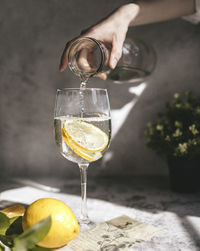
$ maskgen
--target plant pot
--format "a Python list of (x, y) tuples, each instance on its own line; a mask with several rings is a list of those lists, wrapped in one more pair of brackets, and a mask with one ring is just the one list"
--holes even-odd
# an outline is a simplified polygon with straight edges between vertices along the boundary
[(171, 190), (175, 192), (188, 193), (196, 192), (200, 191), (200, 159), (193, 159), (191, 160), (174, 158), (170, 158), (169, 160), (168, 158), (169, 175), (170, 183)]

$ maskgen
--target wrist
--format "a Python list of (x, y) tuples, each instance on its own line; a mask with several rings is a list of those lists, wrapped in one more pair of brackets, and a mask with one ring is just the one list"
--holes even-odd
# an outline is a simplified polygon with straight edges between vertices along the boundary
[(118, 9), (118, 14), (120, 18), (119, 19), (123, 21), (123, 22), (128, 28), (137, 16), (138, 16), (140, 9), (139, 5), (134, 3), (132, 3), (124, 5)]

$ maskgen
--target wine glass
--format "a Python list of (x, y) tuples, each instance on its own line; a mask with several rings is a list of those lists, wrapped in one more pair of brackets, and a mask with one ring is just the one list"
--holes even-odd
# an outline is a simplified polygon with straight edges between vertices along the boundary
[(87, 212), (86, 194), (87, 178), (87, 169), (90, 163), (101, 158), (108, 147), (110, 143), (111, 135), (111, 123), (110, 108), (108, 96), (106, 89), (86, 88), (66, 88), (57, 90), (54, 117), (55, 138), (56, 144), (61, 154), (67, 159), (78, 164), (80, 169), (81, 181), (81, 213), (79, 223), (82, 230), (89, 229), (96, 224), (89, 220)]

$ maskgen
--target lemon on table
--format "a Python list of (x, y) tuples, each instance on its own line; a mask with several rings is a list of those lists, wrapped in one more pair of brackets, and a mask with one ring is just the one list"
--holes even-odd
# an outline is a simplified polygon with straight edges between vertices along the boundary
[(25, 207), (23, 205), (17, 204), (6, 208), (0, 211), (7, 215), (7, 217), (11, 218), (14, 217), (19, 216), (23, 216), (25, 212)]
[(81, 148), (76, 145), (73, 140), (70, 140), (72, 139), (66, 136), (64, 128), (62, 128), (62, 136), (65, 142), (71, 149), (73, 151), (78, 155), (85, 159), (89, 161), (95, 161), (100, 158), (102, 157), (102, 156), (101, 152), (87, 152), (85, 151)]
[(63, 127), (64, 129), (65, 135), (70, 139), (71, 139), (74, 144), (81, 149), (86, 152), (100, 152), (104, 150), (108, 144), (109, 140), (109, 139), (106, 133), (101, 130), (101, 129), (90, 123), (85, 122), (80, 120), (66, 120)]
[(39, 246), (49, 248), (58, 248), (63, 246), (67, 244), (71, 240), (75, 238), (79, 232), (79, 226), (76, 218), (73, 212), (70, 207), (69, 207), (63, 202), (59, 200), (51, 198), (42, 198), (32, 203), (27, 209), (23, 217), (22, 224), (24, 230), (25, 230), (50, 215), (51, 216), (52, 224), (50, 230), (43, 240), (38, 243)]

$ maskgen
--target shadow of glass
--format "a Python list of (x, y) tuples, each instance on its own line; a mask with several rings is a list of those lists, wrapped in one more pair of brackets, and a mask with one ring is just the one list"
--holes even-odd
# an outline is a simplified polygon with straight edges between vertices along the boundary
[[(200, 217), (200, 211), (198, 206), (199, 202), (199, 193), (193, 194), (189, 194), (175, 193), (169, 190), (169, 181), (167, 177), (161, 176), (152, 176), (140, 177), (134, 176), (132, 177), (114, 176), (112, 177), (93, 177), (88, 179), (88, 198), (98, 199), (111, 202), (115, 204), (120, 205), (131, 208), (137, 209), (155, 214), (162, 212), (172, 212), (182, 217), (189, 215), (192, 216), (196, 216)], [(67, 193), (76, 195), (80, 196), (80, 182), (76, 179), (72, 180), (66, 181), (61, 189), (62, 193)]]
[(179, 217), (179, 219), (183, 227), (187, 232), (190, 237), (190, 239), (194, 242), (195, 246), (199, 249), (197, 250), (200, 250), (200, 234), (190, 221), (185, 217), (183, 218)]

